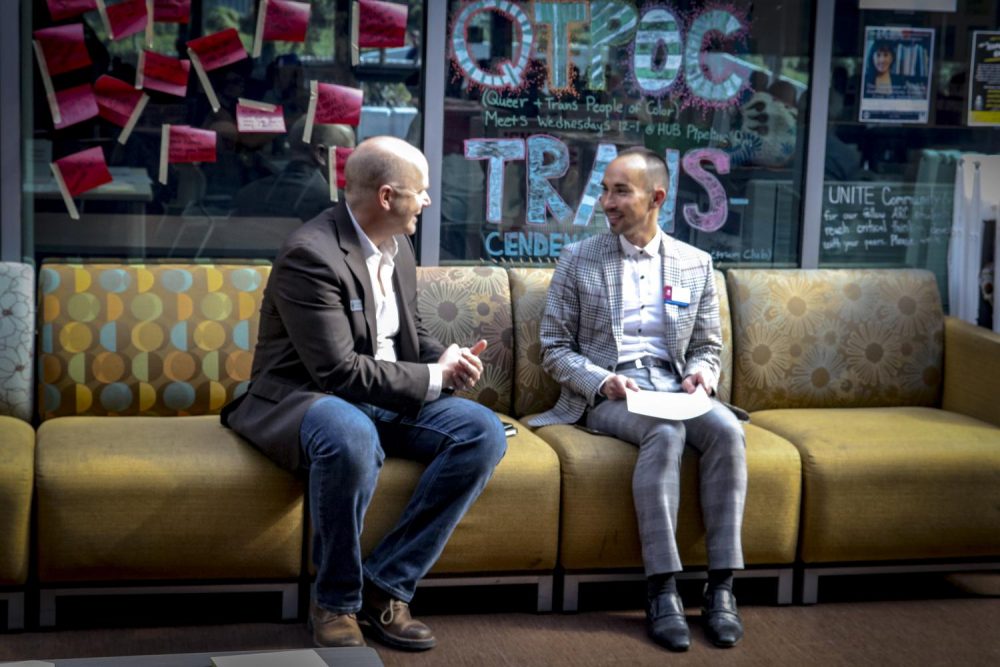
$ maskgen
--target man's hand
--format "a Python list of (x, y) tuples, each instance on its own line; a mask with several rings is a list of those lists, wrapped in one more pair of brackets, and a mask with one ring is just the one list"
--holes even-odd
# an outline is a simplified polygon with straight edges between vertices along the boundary
[(682, 389), (688, 393), (694, 393), (700, 386), (710, 396), (714, 393), (714, 388), (709, 382), (707, 378), (700, 371), (692, 374), (684, 378), (681, 385)]
[(601, 393), (611, 400), (618, 400), (626, 398), (626, 390), (639, 391), (639, 387), (634, 380), (623, 375), (613, 375), (607, 379), (601, 388)]
[(460, 347), (456, 344), (449, 345), (437, 362), (442, 365), (442, 374), (443, 386), (457, 390), (468, 390), (475, 386), (483, 372), (483, 364), (478, 355), (487, 347), (487, 340), (480, 340), (471, 347)]

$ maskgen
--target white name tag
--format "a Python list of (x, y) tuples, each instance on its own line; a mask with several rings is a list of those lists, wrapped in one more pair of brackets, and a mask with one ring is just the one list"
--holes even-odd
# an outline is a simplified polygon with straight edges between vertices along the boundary
[(361, 299), (352, 299), (350, 302), (350, 309), (352, 312), (361, 311), (363, 310), (363, 305)]
[(663, 288), (664, 303), (674, 305), (681, 307), (689, 307), (691, 296), (690, 288), (678, 287), (668, 285)]

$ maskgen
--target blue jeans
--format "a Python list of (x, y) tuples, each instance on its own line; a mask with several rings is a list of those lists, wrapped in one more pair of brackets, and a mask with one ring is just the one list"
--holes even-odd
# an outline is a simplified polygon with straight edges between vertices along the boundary
[[(317, 400), (308, 410), (300, 428), (300, 442), (309, 473), (309, 503), (314, 532), (314, 561), (317, 567), (316, 604), (334, 613), (354, 613), (361, 609), (363, 577), (404, 603), (412, 599), (417, 583), (436, 562), (458, 522), (483, 489), (506, 450), (506, 439), (502, 425), (491, 410), (470, 400), (447, 396), (426, 404), (416, 416), (408, 417), (368, 404), (354, 404), (332, 395)], [(397, 524), (362, 563), (360, 537), (364, 519), (386, 453), (428, 465)]]

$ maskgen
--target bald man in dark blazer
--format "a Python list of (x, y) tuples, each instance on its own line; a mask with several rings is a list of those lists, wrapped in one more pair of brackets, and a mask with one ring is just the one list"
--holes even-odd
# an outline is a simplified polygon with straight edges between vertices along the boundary
[[(410, 616), (408, 606), (418, 582), (435, 563), (457, 523), (487, 483), (507, 447), (503, 427), (493, 412), (478, 403), (449, 395), (449, 390), (473, 387), (483, 370), (478, 355), (487, 344), (481, 340), (471, 347), (445, 346), (421, 326), (416, 303), (416, 262), (409, 237), (415, 232), (418, 214), (430, 203), (427, 160), (415, 147), (393, 137), (375, 137), (362, 142), (347, 161), (345, 201), (292, 232), (279, 252), (265, 292), (250, 386), (245, 394), (224, 408), (222, 421), (287, 470), (308, 470), (310, 507), (315, 534), (316, 594), (309, 608), (315, 643), (322, 646), (355, 646), (364, 644), (358, 615), (367, 634), (388, 645), (407, 650), (429, 649), (437, 643), (428, 626)], [(400, 520), (365, 560), (361, 558), (359, 535), (385, 454), (410, 458), (428, 464)]]

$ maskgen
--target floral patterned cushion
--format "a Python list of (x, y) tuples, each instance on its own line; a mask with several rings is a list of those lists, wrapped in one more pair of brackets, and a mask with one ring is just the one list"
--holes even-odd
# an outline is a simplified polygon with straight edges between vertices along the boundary
[(34, 270), (30, 265), (12, 262), (0, 262), (0, 414), (30, 421), (32, 412), (32, 394), (35, 315)]
[(515, 328), (515, 366), (516, 380), (514, 388), (514, 416), (519, 417), (544, 411), (552, 407), (558, 399), (560, 388), (541, 367), (541, 348), (538, 334), (540, 321), (544, 310), (548, 288), (554, 272), (553, 268), (513, 268), (508, 270), (510, 279)]
[(418, 267), (418, 307), (421, 320), (429, 332), (445, 344), (471, 345), (480, 339), (487, 339), (488, 345), (481, 357), (484, 363), (484, 374), (472, 391), (457, 394), (477, 401), (498, 412), (510, 413), (513, 378), (513, 354), (514, 350), (511, 311), (510, 290), (505, 270), (498, 267), (481, 266), (477, 267)]
[(727, 272), (736, 348), (733, 402), (747, 410), (778, 408), (838, 407), (933, 406), (938, 402), (942, 379), (944, 321), (937, 284), (931, 272), (905, 269), (863, 270), (756, 270), (734, 269)]
[(260, 305), (271, 266), (263, 264), (195, 264), (45, 263), (40, 271), (41, 317), (39, 336), (39, 411), (43, 419), (69, 415), (144, 415), (148, 416), (216, 414), (225, 403), (246, 390), (257, 333)]

